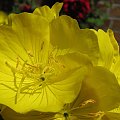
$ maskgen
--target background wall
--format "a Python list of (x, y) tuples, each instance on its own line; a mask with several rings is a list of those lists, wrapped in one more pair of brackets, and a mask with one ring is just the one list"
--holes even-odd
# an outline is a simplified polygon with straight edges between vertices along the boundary
[(109, 17), (109, 19), (107, 20), (103, 26), (103, 29), (107, 30), (105, 29), (109, 28), (112, 29), (114, 31), (115, 37), (119, 43), (120, 45), (120, 0), (112, 0), (112, 5), (111, 3), (112, 6), (105, 11), (108, 13)]

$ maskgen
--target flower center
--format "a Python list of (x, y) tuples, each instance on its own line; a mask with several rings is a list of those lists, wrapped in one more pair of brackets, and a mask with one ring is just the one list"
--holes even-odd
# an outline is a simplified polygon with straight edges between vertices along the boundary
[[(12, 71), (14, 79), (14, 88), (10, 88), (13, 89), (15, 92), (16, 90), (15, 103), (17, 103), (17, 100), (20, 94), (24, 94), (24, 93), (32, 95), (38, 93), (36, 94), (40, 94), (43, 87), (44, 88), (47, 84), (48, 86), (49, 82), (47, 82), (49, 78), (53, 75), (55, 70), (54, 69), (54, 68), (49, 66), (49, 65), (44, 67), (43, 68), (41, 64), (37, 64), (31, 65), (26, 61), (22, 62), (24, 63), (20, 62), (17, 58), (17, 62), (15, 66), (12, 65), (7, 62), (5, 62), (6, 66)], [(5, 86), (9, 88), (11, 87), (4, 85)]]

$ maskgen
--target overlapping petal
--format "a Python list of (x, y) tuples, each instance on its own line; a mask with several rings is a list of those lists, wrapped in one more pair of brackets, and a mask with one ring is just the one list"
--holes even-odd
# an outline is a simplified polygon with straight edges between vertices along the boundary
[[(114, 35), (112, 31), (112, 30), (109, 29), (107, 32), (108, 33), (106, 33), (101, 30), (98, 31), (97, 36), (98, 34), (98, 39), (100, 51), (101, 57), (100, 55), (99, 61), (100, 61), (98, 65), (100, 65), (100, 66), (108, 68), (115, 76), (119, 84), (120, 84), (119, 80), (120, 76), (119, 74), (120, 72), (120, 64), (119, 51), (119, 47), (117, 42), (115, 38), (114, 39)], [(106, 112), (103, 114), (103, 118), (102, 116), (96, 120), (106, 120), (106, 119), (110, 120), (114, 120), (118, 119), (119, 120), (119, 106), (120, 104), (118, 100), (118, 106), (117, 104), (116, 108), (112, 109), (109, 110), (112, 112)]]
[[(97, 101), (95, 102), (97, 102), (98, 99), (98, 106), (101, 111), (105, 111), (110, 110), (113, 108), (117, 107), (119, 105), (120, 99), (119, 93), (120, 89), (120, 86), (119, 86), (117, 81), (116, 78), (113, 73), (112, 73), (108, 70), (104, 68), (100, 67), (96, 67), (92, 69), (85, 82), (87, 86), (83, 88), (89, 91), (89, 87), (90, 88), (92, 92), (92, 88), (93, 89), (95, 93), (94, 92), (93, 95), (94, 97), (94, 94), (96, 94), (96, 97), (91, 98)], [(85, 96), (82, 97), (85, 98)], [(107, 84), (107, 88), (106, 86)], [(87, 87), (88, 85), (88, 89)], [(84, 93), (83, 95), (85, 95)], [(91, 94), (90, 96), (92, 96)], [(86, 97), (87, 99), (87, 96)]]
[[(120, 100), (120, 96), (119, 95), (120, 89), (119, 85), (118, 85), (114, 75), (112, 73), (105, 69), (100, 67), (95, 67), (93, 68), (92, 68), (88, 75), (88, 77), (83, 82), (81, 90), (78, 96), (74, 102), (66, 105), (62, 112), (63, 114), (64, 115), (60, 117), (65, 117), (71, 120), (75, 119), (76, 120), (80, 119), (81, 120), (94, 120), (103, 115), (104, 115), (104, 112), (108, 111), (118, 106)], [(67, 113), (68, 115), (68, 116), (64, 116), (65, 114), (64, 113)], [(108, 84), (107, 86), (106, 88), (106, 84)]]
[[(114, 37), (113, 31), (109, 29), (107, 32), (107, 33), (109, 37), (109, 41), (110, 39), (109, 47), (108, 46), (107, 48), (109, 48), (109, 49), (108, 50), (109, 54), (106, 52), (108, 54), (104, 55), (107, 59), (103, 61), (106, 61), (108, 59), (108, 61), (109, 67), (108, 67), (110, 71), (114, 74), (120, 86), (120, 60), (119, 51), (119, 47), (117, 42), (115, 38)], [(104, 120), (106, 119), (111, 120), (115, 120), (119, 118), (119, 116), (118, 118), (120, 112), (119, 110), (120, 102), (117, 107), (115, 109), (111, 109), (110, 112), (105, 112), (105, 115), (101, 118), (100, 119), (100, 120)], [(110, 46), (112, 45), (113, 49), (111, 49), (111, 54), (110, 51)], [(107, 46), (108, 44), (106, 42), (105, 40), (104, 45)], [(111, 55), (111, 60), (109, 57)], [(101, 66), (105, 67), (105, 65), (103, 65)]]
[(54, 19), (56, 19), (59, 15), (59, 13), (62, 7), (63, 3), (59, 3), (57, 2), (51, 7), (53, 8), (50, 8), (47, 6), (40, 7), (35, 9), (33, 13), (37, 15), (42, 16), (50, 22)]
[(97, 31), (93, 30), (96, 34), (98, 39), (99, 51), (100, 56), (99, 57), (98, 62), (98, 66), (102, 66), (106, 68), (110, 69), (111, 66), (114, 58), (114, 50), (113, 46), (111, 42), (112, 38), (110, 39), (109, 35), (107, 34), (109, 33), (104, 32), (104, 31), (100, 29)]
[(84, 54), (88, 55), (93, 63), (94, 64), (96, 64), (97, 61), (99, 56), (99, 50), (98, 46), (97, 37), (95, 33), (92, 30), (88, 29), (84, 29), (84, 30), (79, 28), (77, 21), (73, 19), (68, 16), (60, 16), (60, 17), (53, 20), (50, 25), (50, 31), (51, 37), (50, 35), (51, 40), (51, 44), (59, 49), (66, 49), (70, 52), (77, 51)]
[(114, 34), (112, 30), (110, 29), (108, 29), (107, 32), (109, 36), (111, 43), (114, 49), (114, 59), (117, 59), (119, 55), (119, 46), (114, 36)]

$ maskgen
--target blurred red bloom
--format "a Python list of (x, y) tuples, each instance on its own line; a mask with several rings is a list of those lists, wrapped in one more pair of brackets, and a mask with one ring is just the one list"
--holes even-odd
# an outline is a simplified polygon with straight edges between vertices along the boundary
[(31, 5), (23, 4), (22, 3), (19, 7), (19, 8), (21, 11), (25, 11), (26, 12), (31, 10)]
[(68, 15), (76, 19), (84, 19), (86, 16), (91, 10), (90, 5), (90, 1), (88, 0), (63, 0), (64, 3), (63, 8), (64, 12)]

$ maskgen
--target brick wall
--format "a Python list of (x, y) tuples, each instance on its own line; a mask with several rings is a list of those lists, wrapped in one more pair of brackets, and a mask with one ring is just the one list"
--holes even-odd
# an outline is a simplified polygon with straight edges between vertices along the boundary
[(112, 0), (112, 6), (108, 9), (107, 10), (109, 16), (109, 20), (105, 23), (106, 25), (106, 29), (107, 27), (113, 30), (115, 35), (116, 40), (119, 42), (120, 45), (120, 0)]

